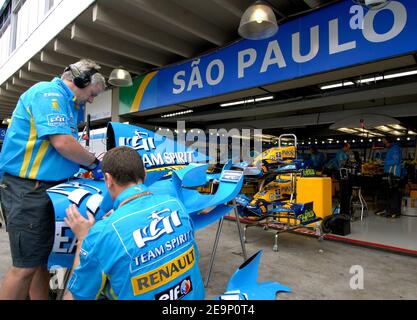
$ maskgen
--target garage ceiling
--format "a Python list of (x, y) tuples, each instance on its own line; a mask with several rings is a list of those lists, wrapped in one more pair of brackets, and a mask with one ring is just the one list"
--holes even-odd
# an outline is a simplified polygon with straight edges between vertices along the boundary
[[(254, 0), (97, 0), (94, 4), (63, 30), (59, 34), (17, 72), (0, 85), (0, 120), (10, 116), (21, 93), (37, 82), (51, 79), (52, 77), (60, 74), (67, 65), (81, 58), (87, 57), (95, 60), (103, 66), (102, 72), (107, 78), (114, 67), (122, 66), (136, 76), (155, 69), (185, 60), (226, 45), (240, 39), (237, 30), (241, 15)], [(269, 0), (267, 2), (274, 8), (278, 21), (283, 22), (295, 16), (334, 2), (339, 0)]]

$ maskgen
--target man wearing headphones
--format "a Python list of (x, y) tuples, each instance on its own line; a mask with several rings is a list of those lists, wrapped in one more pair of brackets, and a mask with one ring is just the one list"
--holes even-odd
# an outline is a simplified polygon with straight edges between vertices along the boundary
[(0, 291), (0, 299), (43, 299), (48, 299), (49, 277), (46, 264), (54, 242), (54, 213), (52, 204), (46, 192), (47, 189), (71, 177), (82, 167), (99, 172), (100, 164), (94, 154), (87, 151), (78, 141), (77, 123), (79, 119), (83, 120), (83, 110), (85, 103), (92, 103), (95, 97), (105, 90), (106, 85), (104, 77), (97, 71), (101, 68), (93, 61), (85, 59), (68, 66), (60, 77), (48, 82), (41, 82), (33, 86), (20, 96), (4, 141), (0, 163), (0, 171), (4, 171), (3, 183), (6, 187), (1, 190), (1, 200), (4, 207), (13, 265), (7, 273)]

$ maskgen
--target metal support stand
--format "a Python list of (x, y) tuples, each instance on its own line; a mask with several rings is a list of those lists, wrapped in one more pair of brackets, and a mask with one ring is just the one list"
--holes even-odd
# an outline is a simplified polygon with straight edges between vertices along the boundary
[[(222, 229), (224, 218), (222, 217), (219, 222), (218, 228), (217, 229), (214, 243), (212, 253), (210, 258), (209, 267), (207, 274), (207, 276), (205, 282), (205, 287), (207, 287), (211, 276), (213, 266), (216, 253), (220, 236)], [(243, 235), (236, 204), (235, 200), (233, 200), (234, 209), (233, 210), (235, 215), (237, 228), (238, 229), (239, 239), (241, 244), (243, 259), (245, 261), (247, 260), (247, 256), (244, 237)]]
[(245, 236), (243, 236), (242, 229), (241, 225), (237, 208), (236, 200), (234, 198), (233, 200), (234, 210), (236, 221), (239, 236), (240, 244), (241, 242), (242, 253), (244, 261), (248, 260), (247, 259), (247, 254), (245, 244)]
[(209, 267), (205, 283), (205, 287), (207, 287), (209, 282), (215, 257), (217, 249), (221, 231), (224, 220), (224, 218), (222, 217), (219, 222), (219, 224), (217, 230), (213, 248), (210, 260)]

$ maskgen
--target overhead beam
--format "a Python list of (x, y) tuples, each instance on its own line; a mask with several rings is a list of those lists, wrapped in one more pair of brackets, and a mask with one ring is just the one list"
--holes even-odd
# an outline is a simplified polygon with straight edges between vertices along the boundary
[(4, 88), (0, 88), (0, 98), (5, 98), (5, 100), (13, 100), (19, 98), (20, 94), (18, 94), (14, 92), (10, 91), (6, 91)]
[(109, 8), (96, 4), (93, 8), (93, 14), (92, 21), (98, 25), (119, 33), (135, 40), (175, 54), (184, 57), (189, 58), (195, 55), (196, 51), (190, 43), (182, 39), (170, 35), (130, 17), (119, 13)]
[(16, 105), (18, 100), (13, 101), (0, 99), (0, 105), (7, 106), (11, 107)]
[(12, 97), (5, 95), (1, 94), (5, 92), (4, 88), (0, 88), (0, 101), (14, 103), (17, 101), (18, 97), (14, 96)]
[[(78, 61), (73, 57), (65, 55), (50, 51), (43, 50), (40, 55), (40, 60), (44, 63), (45, 63), (59, 67), (62, 67), (62, 71), (64, 71), (64, 68), (69, 65)], [(102, 64), (100, 66), (100, 73), (104, 76), (108, 78), (113, 68)]]
[(41, 62), (56, 66), (62, 67), (67, 66), (71, 64), (76, 62), (77, 61), (73, 57), (62, 54), (58, 54), (58, 53), (47, 50), (42, 50), (40, 54), (40, 60)]
[(43, 74), (31, 72), (22, 69), (20, 70), (19, 71), (19, 78), (23, 79), (37, 82), (44, 81), (48, 81), (52, 80), (51, 76), (48, 76)]
[(27, 88), (26, 87), (22, 87), (13, 85), (12, 84), (11, 82), (6, 82), (5, 87), (6, 90), (18, 93), (19, 94), (20, 94), (27, 90)]
[(64, 70), (61, 68), (51, 65), (39, 63), (32, 60), (28, 62), (28, 71), (32, 72), (46, 75), (56, 77), (56, 76), (60, 76), (63, 72)]
[(198, 37), (208, 41), (218, 46), (221, 46), (225, 44), (230, 40), (226, 32), (215, 25), (209, 22), (199, 18), (189, 10), (180, 7), (170, 1), (162, 0), (135, 0), (133, 1), (129, 1), (129, 4), (171, 24), (177, 28), (179, 28)]
[(21, 79), (17, 77), (12, 77), (11, 83), (16, 86), (24, 87), (28, 88), (36, 84), (36, 81), (27, 80), (25, 79)]
[(126, 57), (160, 67), (165, 65), (172, 61), (168, 56), (157, 51), (140, 46), (122, 39), (113, 37), (108, 35), (104, 32), (99, 32), (92, 29), (76, 23), (74, 23), (71, 28), (71, 39), (82, 43)]
[(226, 0), (228, 1), (220, 0), (211, 0), (214, 2), (218, 5), (225, 9), (240, 19), (246, 9), (246, 7), (244, 8), (242, 8), (242, 0)]
[(100, 64), (104, 64), (111, 67), (116, 68), (122, 66), (130, 72), (137, 74), (141, 74), (147, 71), (149, 69), (145, 65), (131, 59), (126, 58), (118, 56), (109, 52), (102, 50), (86, 45), (77, 43), (78, 42), (61, 39), (56, 39), (54, 42), (54, 51), (58, 53), (66, 54), (80, 59), (82, 57), (88, 57), (93, 60)]

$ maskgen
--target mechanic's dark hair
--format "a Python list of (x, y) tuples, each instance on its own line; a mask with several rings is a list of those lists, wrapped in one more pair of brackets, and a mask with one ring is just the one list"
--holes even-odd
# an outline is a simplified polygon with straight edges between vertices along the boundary
[(350, 145), (349, 143), (344, 143), (342, 148), (346, 148), (351, 146)]
[(143, 162), (141, 156), (132, 148), (124, 146), (120, 146), (122, 147), (117, 147), (110, 150), (106, 153), (102, 161), (101, 165), (103, 173), (109, 173), (115, 180), (118, 185), (123, 186), (132, 183), (138, 184), (141, 181), (143, 184), (145, 177), (145, 171)]

